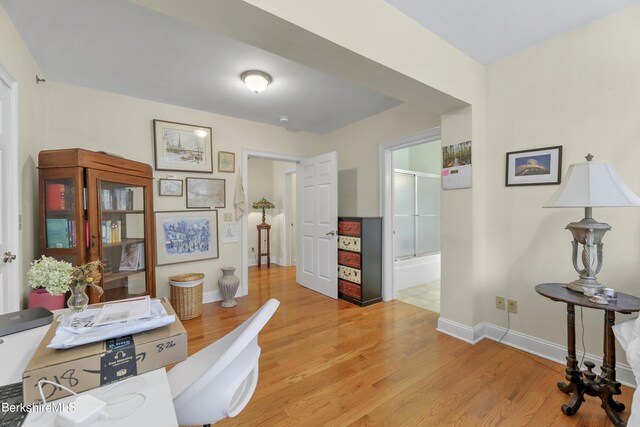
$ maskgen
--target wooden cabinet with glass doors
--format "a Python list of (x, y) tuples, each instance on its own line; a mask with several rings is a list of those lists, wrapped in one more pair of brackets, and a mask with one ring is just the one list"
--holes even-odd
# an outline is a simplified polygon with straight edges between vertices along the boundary
[(149, 165), (106, 154), (79, 149), (45, 150), (39, 153), (40, 242), (42, 254), (80, 265), (99, 258), (104, 264), (102, 287), (105, 293), (101, 299), (94, 290), (90, 294), (91, 302), (110, 301), (142, 295), (155, 296), (153, 200), (153, 172)]

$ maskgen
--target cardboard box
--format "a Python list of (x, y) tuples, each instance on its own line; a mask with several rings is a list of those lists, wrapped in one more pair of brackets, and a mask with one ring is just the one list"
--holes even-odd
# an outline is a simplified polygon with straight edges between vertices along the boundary
[[(23, 373), (23, 399), (25, 405), (41, 402), (37, 384), (42, 378), (52, 381), (79, 392), (95, 388), (182, 361), (187, 358), (187, 333), (176, 315), (176, 321), (170, 325), (137, 334), (62, 350), (50, 349), (46, 347), (53, 337), (58, 324), (57, 320), (53, 322)], [(49, 384), (43, 386), (43, 392), (47, 402), (69, 396), (69, 392)], [(161, 302), (168, 314), (176, 314), (169, 303), (164, 297)]]

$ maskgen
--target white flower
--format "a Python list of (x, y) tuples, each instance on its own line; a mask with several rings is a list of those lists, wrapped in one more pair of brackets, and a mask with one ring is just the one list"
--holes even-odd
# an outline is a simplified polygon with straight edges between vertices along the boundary
[(67, 262), (57, 260), (51, 257), (47, 257), (43, 255), (41, 258), (31, 263), (31, 267), (27, 274), (28, 282), (32, 288), (44, 288), (53, 296), (63, 294), (69, 290), (69, 286), (72, 282), (72, 278), (73, 266)]

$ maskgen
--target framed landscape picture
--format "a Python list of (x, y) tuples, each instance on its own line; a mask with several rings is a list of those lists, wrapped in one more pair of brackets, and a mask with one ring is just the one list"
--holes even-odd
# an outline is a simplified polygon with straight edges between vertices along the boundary
[(201, 260), (207, 259), (218, 258), (218, 210), (207, 210), (205, 211), (188, 211), (156, 212), (155, 220), (157, 248), (157, 265), (162, 265)]
[(198, 172), (213, 172), (212, 128), (207, 127), (157, 120), (153, 120), (154, 130), (155, 170)]
[(225, 208), (225, 179), (201, 178), (186, 177), (187, 197), (187, 201), (186, 199), (187, 208)]
[(231, 173), (235, 172), (235, 153), (223, 151), (218, 151), (218, 172), (226, 172)]
[(562, 145), (535, 149), (518, 151), (506, 153), (506, 186), (539, 185), (549, 185), (560, 184), (561, 180)]
[(159, 179), (159, 196), (168, 196), (179, 197), (183, 196), (183, 180), (175, 179)]

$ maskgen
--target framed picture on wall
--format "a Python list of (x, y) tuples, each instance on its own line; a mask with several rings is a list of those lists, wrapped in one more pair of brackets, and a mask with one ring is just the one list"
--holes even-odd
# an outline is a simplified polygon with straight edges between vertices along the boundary
[(159, 196), (168, 196), (179, 197), (183, 196), (183, 180), (177, 179), (159, 179)]
[(562, 146), (549, 147), (534, 149), (511, 152), (506, 153), (506, 173), (505, 186), (511, 186), (534, 185), (553, 185), (560, 184), (561, 176)]
[(153, 120), (154, 134), (155, 170), (198, 172), (213, 172), (213, 160), (212, 129), (208, 127), (172, 122), (157, 120)]
[(186, 199), (187, 208), (225, 208), (225, 179), (203, 178), (186, 177), (187, 197), (187, 201)]
[(218, 151), (218, 171), (222, 172), (235, 173), (235, 153), (223, 151)]
[(157, 249), (157, 265), (162, 265), (201, 260), (219, 258), (218, 245), (218, 210), (207, 210), (205, 211), (188, 211), (156, 212), (155, 220)]

